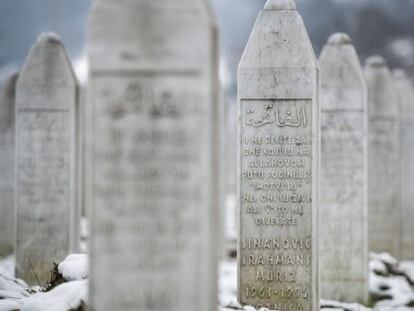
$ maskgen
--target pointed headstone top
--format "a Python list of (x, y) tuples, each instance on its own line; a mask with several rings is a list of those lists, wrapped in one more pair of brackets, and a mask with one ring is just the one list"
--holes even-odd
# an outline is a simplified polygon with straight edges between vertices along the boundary
[[(351, 42), (351, 38), (347, 35), (342, 33), (338, 33), (332, 35), (328, 40), (326, 45), (322, 49), (319, 59), (319, 64), (321, 71), (321, 87), (327, 89), (326, 93), (337, 97), (337, 93), (332, 93), (332, 89), (346, 93), (354, 90), (360, 94), (366, 91), (366, 84), (362, 68), (356, 51)], [(323, 101), (323, 105), (324, 109), (366, 109), (362, 106), (366, 103), (362, 100), (353, 100), (347, 101), (348, 97), (342, 97)]]
[(377, 68), (386, 67), (387, 65), (386, 60), (381, 56), (380, 56), (377, 55), (369, 57), (366, 61), (366, 67)]
[(296, 5), (294, 1), (295, 0), (268, 0), (265, 5), (264, 10), (267, 11), (274, 11), (289, 10), (293, 11), (296, 10)]
[(328, 44), (333, 45), (341, 45), (352, 44), (352, 40), (347, 34), (343, 33), (335, 33), (331, 35), (328, 40)]
[(36, 43), (39, 44), (43, 44), (41, 43), (48, 44), (61, 44), (61, 39), (59, 35), (53, 32), (44, 32), (46, 33), (42, 33), (38, 38)]
[(71, 63), (59, 35), (51, 32), (47, 32), (41, 34), (31, 48), (23, 67), (17, 84), (25, 84), (31, 86), (38, 87), (39, 84), (56, 85), (60, 86), (70, 84), (75, 84), (76, 80)]
[(394, 79), (399, 80), (404, 80), (408, 79), (406, 72), (402, 69), (398, 68), (392, 71)]
[[(49, 100), (49, 98), (55, 99), (56, 94), (65, 94), (74, 92), (77, 86), (76, 78), (69, 58), (62, 42), (56, 34), (48, 33), (43, 33), (38, 38), (31, 48), (19, 76), (17, 84), (17, 97), (21, 97), (20, 100), (16, 100), (16, 104), (21, 106), (19, 108), (25, 107), (46, 109), (47, 108), (56, 108), (57, 105), (62, 107), (66, 106), (72, 109), (72, 101), (68, 99), (58, 101), (54, 100)], [(26, 97), (31, 99), (27, 101)]]

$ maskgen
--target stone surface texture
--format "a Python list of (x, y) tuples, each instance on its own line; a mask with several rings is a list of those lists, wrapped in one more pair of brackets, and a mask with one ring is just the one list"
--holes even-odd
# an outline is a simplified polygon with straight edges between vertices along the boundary
[(207, 2), (202, 0), (175, 0), (157, 1), (103, 0), (96, 3), (91, 14), (88, 39), (90, 66), (90, 85), (88, 90), (87, 117), (86, 154), (86, 210), (91, 210), (91, 261), (90, 302), (93, 310), (194, 311), (210, 311), (216, 308), (217, 241), (216, 234), (219, 230), (217, 207), (219, 199), (218, 164), (219, 93), (217, 71), (217, 31), (215, 22)]
[(14, 143), (15, 139), (14, 121), (15, 99), (15, 90), (18, 74), (13, 74), (6, 82), (0, 93), (0, 172), (1, 176), (0, 181), (0, 256), (4, 256), (12, 253), (13, 251), (15, 236), (15, 223), (14, 200), (14, 163), (15, 147)]
[(320, 195), (320, 251), (321, 295), (323, 299), (351, 302), (367, 303), (368, 297), (368, 231), (367, 198), (367, 129), (368, 101), (367, 88), (359, 60), (350, 38), (346, 34), (338, 33), (331, 36), (322, 51), (319, 60), (321, 75), (321, 160)]
[(239, 141), (238, 188), (239, 212), (238, 268), (238, 300), (243, 305), (251, 305), (257, 308), (265, 307), (272, 310), (319, 310), (318, 231), (318, 207), (319, 95), (319, 69), (301, 16), (291, 5), (293, 1), (269, 1), (264, 11), (259, 13), (239, 66), (238, 77)]
[(40, 36), (31, 49), (18, 80), (16, 90), (16, 180), (15, 205), (17, 217), (16, 258), (16, 275), (32, 285), (45, 285), (54, 263), (61, 261), (69, 254), (75, 243), (73, 239), (77, 227), (75, 223), (75, 154), (75, 128), (77, 89), (77, 84), (68, 57), (60, 40), (56, 35), (47, 33)]
[(410, 81), (406, 74), (403, 70), (394, 70), (393, 77), (397, 95), (400, 104), (401, 114), (400, 140), (401, 146), (401, 233), (401, 260), (414, 260), (414, 229), (413, 225), (414, 213), (414, 129), (414, 92)]
[(385, 60), (379, 56), (373, 56), (367, 59), (364, 70), (367, 84), (369, 101), (368, 108), (369, 113), (368, 120), (368, 206), (369, 250), (375, 252), (387, 252), (398, 258), (400, 254), (400, 240), (401, 210), (400, 206), (401, 198), (400, 192), (401, 188), (400, 173), (401, 162), (400, 157), (400, 110), (392, 77)]

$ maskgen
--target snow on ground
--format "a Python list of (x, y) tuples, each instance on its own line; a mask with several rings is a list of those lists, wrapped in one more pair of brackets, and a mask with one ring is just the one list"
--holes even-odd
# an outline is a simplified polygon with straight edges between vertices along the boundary
[(321, 305), (321, 309), (325, 311), (329, 310), (344, 311), (348, 311), (346, 310), (353, 311), (368, 311), (373, 309), (371, 309), (356, 303), (344, 303), (333, 301), (328, 300), (324, 300), (322, 299), (320, 303)]
[[(251, 311), (257, 311), (255, 308), (248, 306), (242, 307), (237, 301), (237, 260), (232, 260), (230, 261), (223, 261), (220, 267), (219, 292), (218, 298), (219, 300), (219, 311), (232, 311), (236, 310)], [(372, 309), (370, 309), (355, 303), (356, 304), (342, 303), (334, 301), (329, 301), (321, 300), (321, 309), (325, 311), (331, 310), (340, 311), (368, 311)], [(258, 311), (263, 311), (267, 310), (269, 309), (263, 308)]]
[(5, 276), (13, 277), (14, 275), (14, 256), (12, 255), (2, 258), (0, 258), (0, 274), (7, 275)]
[(410, 261), (405, 261), (400, 263), (400, 269), (406, 276), (411, 285), (414, 285), (414, 262)]
[[(72, 254), (66, 258), (63, 262), (58, 265), (58, 271), (67, 282), (61, 284), (49, 291), (45, 292), (38, 287), (29, 288), (27, 284), (20, 280), (12, 278), (9, 274), (13, 274), (14, 260), (11, 256), (0, 260), (0, 311), (18, 310), (23, 311), (66, 311), (80, 307), (82, 304), (87, 302), (88, 279), (88, 256), (84, 254)], [(11, 269), (7, 271), (4, 270)]]
[(88, 278), (88, 270), (89, 260), (87, 254), (72, 254), (67, 257), (63, 262), (59, 264), (58, 269), (59, 272), (66, 281), (84, 280)]
[(220, 266), (219, 291), (218, 298), (220, 309), (219, 311), (224, 311), (242, 309), (242, 307), (237, 301), (237, 261), (233, 259), (228, 261), (223, 261)]
[(47, 292), (39, 292), (34, 294), (27, 298), (21, 300), (21, 311), (66, 311), (80, 307), (83, 302), (87, 302), (88, 280), (83, 280), (79, 281), (75, 281), (64, 283)]
[[(18, 310), (23, 311), (58, 311), (81, 310), (81, 306), (87, 303), (88, 277), (88, 256), (84, 254), (72, 254), (58, 265), (58, 271), (65, 282), (46, 292), (37, 287), (30, 288), (22, 281), (13, 278), (14, 260), (13, 255), (0, 260), (0, 311)], [(369, 266), (370, 273), (369, 288), (373, 301), (374, 310), (383, 311), (414, 311), (414, 305), (414, 262), (399, 262), (388, 254), (371, 254)], [(243, 307), (237, 302), (237, 263), (234, 258), (221, 262), (220, 270), (218, 302), (220, 311), (232, 311), (236, 310), (251, 311), (257, 311), (254, 307), (247, 306)], [(353, 303), (342, 303), (334, 301), (321, 300), (321, 311), (368, 311), (372, 309)], [(263, 308), (259, 311), (268, 310)]]
[(370, 271), (369, 282), (369, 291), (374, 301), (376, 302), (374, 308), (381, 311), (396, 310), (402, 311), (405, 310), (414, 310), (414, 292), (411, 281), (411, 278), (414, 274), (414, 262), (404, 262), (400, 263), (394, 258), (388, 254), (384, 253), (382, 254), (371, 254), (369, 267)]

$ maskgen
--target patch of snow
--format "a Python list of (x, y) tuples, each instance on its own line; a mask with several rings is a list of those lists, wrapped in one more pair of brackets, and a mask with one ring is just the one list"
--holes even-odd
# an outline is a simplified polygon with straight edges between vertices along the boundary
[[(0, 273), (0, 311), (18, 310), (23, 311), (66, 311), (79, 307), (83, 302), (87, 305), (88, 283), (88, 254), (72, 254), (58, 265), (58, 270), (67, 282), (61, 284), (49, 292), (44, 292), (38, 287), (29, 288), (24, 282)], [(374, 310), (385, 311), (412, 311), (414, 303), (414, 291), (408, 280), (414, 273), (414, 262), (399, 262), (388, 254), (370, 254), (370, 268), (369, 289), (374, 301)], [(264, 308), (257, 310), (253, 307), (240, 305), (237, 299), (237, 260), (230, 259), (221, 262), (220, 266), (218, 299), (219, 305), (219, 311), (232, 311), (236, 310), (251, 311), (266, 311)], [(366, 311), (373, 310), (356, 303), (344, 303), (333, 301), (321, 300), (321, 311)], [(13, 257), (0, 260), (0, 271), (6, 271), (10, 268)]]
[(79, 281), (74, 281), (61, 284), (49, 292), (40, 292), (22, 300), (21, 311), (66, 311), (77, 308), (84, 302), (87, 302), (88, 288), (88, 280), (83, 280)]
[(9, 256), (1, 258), (0, 259), (0, 274), (7, 275), (5, 276), (13, 277), (14, 275), (15, 258), (14, 255), (9, 255)]
[(400, 270), (399, 265), (399, 261), (388, 253), (382, 253), (378, 254), (370, 253), (370, 261), (377, 261), (382, 262), (385, 266), (388, 272), (389, 273), (394, 274), (398, 274)]
[(368, 311), (373, 309), (371, 309), (356, 303), (345, 303), (334, 301), (321, 299), (320, 304), (321, 309), (325, 311), (326, 310), (336, 310), (363, 311)]
[(8, 300), (0, 300), (0, 311), (21, 310), (20, 309), (21, 305), (18, 301)]
[[(87, 303), (88, 281), (83, 279), (88, 277), (87, 269), (88, 265), (87, 255), (74, 254), (67, 257), (59, 266), (59, 271), (68, 282), (61, 284), (49, 292), (43, 292), (38, 286), (29, 288), (27, 284), (23, 281), (12, 277), (4, 273), (0, 272), (0, 311), (20, 310), (21, 311), (67, 311), (80, 306), (82, 302)], [(13, 255), (7, 258), (0, 260), (0, 271), (6, 271), (10, 274), (9, 267), (14, 267), (14, 263), (10, 264), (14, 261)]]
[(382, 310), (385, 308), (394, 308), (408, 305), (414, 301), (414, 293), (408, 282), (405, 277), (401, 276), (384, 277), (371, 274), (370, 277), (370, 293), (375, 297), (381, 300), (376, 303), (375, 308)]
[(8, 298), (17, 299), (22, 298), (28, 296), (28, 291), (27, 291), (29, 288), (27, 284), (23, 281), (0, 273), (0, 299), (4, 299)]
[(397, 259), (392, 256), (388, 253), (378, 253), (380, 254), (371, 253), (370, 255), (370, 259), (376, 259), (380, 260), (386, 264), (390, 266), (398, 266), (399, 263)]
[[(398, 261), (390, 255), (386, 253), (380, 254), (370, 254), (371, 261), (370, 262), (369, 291), (374, 301), (377, 301), (374, 309), (383, 311), (390, 310), (402, 310), (414, 304), (414, 290), (410, 285), (402, 267)], [(411, 269), (406, 266), (404, 267), (408, 270)]]
[(66, 281), (82, 280), (88, 278), (89, 274), (88, 268), (89, 264), (89, 259), (87, 254), (71, 254), (62, 262), (58, 266), (58, 271), (63, 277)]
[(405, 274), (411, 284), (414, 284), (414, 262), (412, 261), (404, 261), (400, 263), (400, 268), (401, 272)]
[(369, 270), (378, 275), (380, 275), (384, 276), (388, 275), (388, 270), (385, 264), (381, 261), (377, 259), (371, 259), (369, 263)]

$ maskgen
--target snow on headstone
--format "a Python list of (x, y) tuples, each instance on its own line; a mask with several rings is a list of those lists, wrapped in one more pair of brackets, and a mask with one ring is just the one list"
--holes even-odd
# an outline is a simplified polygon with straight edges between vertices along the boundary
[(239, 120), (239, 191), (240, 209), (238, 259), (238, 300), (244, 305), (251, 305), (257, 308), (265, 307), (274, 310), (318, 310), (319, 301), (318, 290), (318, 213), (317, 209), (319, 130), (319, 69), (303, 22), (292, 0), (269, 0), (258, 16), (240, 63), (238, 72)]
[(14, 141), (15, 137), (14, 126), (15, 92), (16, 83), (18, 75), (14, 73), (6, 82), (0, 94), (0, 160), (0, 211), (0, 256), (4, 256), (12, 253), (13, 249), (15, 232), (14, 193), (14, 160), (15, 148)]
[(75, 125), (77, 90), (77, 85), (70, 63), (60, 39), (54, 34), (47, 33), (41, 35), (33, 46), (25, 63), (17, 83), (16, 92), (16, 186), (15, 203), (17, 216), (16, 275), (32, 285), (44, 285), (55, 262), (59, 262), (66, 257), (75, 243), (73, 240), (75, 225), (75, 142)]
[(367, 201), (366, 197), (367, 189), (367, 89), (361, 66), (356, 52), (348, 35), (342, 33), (338, 33), (331, 36), (322, 51), (319, 61), (321, 73), (321, 167), (320, 190), (320, 261), (321, 283), (321, 297), (325, 299), (342, 301), (366, 303), (368, 298), (368, 270)]
[(400, 257), (400, 225), (401, 221), (400, 196), (400, 138), (400, 112), (392, 77), (385, 60), (379, 56), (373, 56), (367, 59), (365, 66), (365, 75), (368, 88), (369, 108), (368, 127), (368, 222), (369, 250), (375, 252), (387, 252), (396, 257)]
[(401, 128), (400, 126), (401, 144), (401, 204), (402, 221), (401, 226), (401, 259), (406, 260), (414, 260), (414, 230), (413, 226), (414, 212), (414, 152), (414, 93), (409, 79), (403, 70), (395, 70), (393, 73), (394, 83), (401, 110)]
[(87, 120), (86, 209), (92, 209), (90, 261), (90, 302), (93, 310), (164, 310), (175, 311), (212, 310), (216, 308), (216, 271), (217, 267), (216, 234), (218, 195), (217, 151), (218, 145), (218, 90), (216, 38), (216, 26), (205, 0), (171, 0), (159, 1), (137, 0), (101, 0), (93, 8), (90, 21), (89, 38), (90, 80)]

